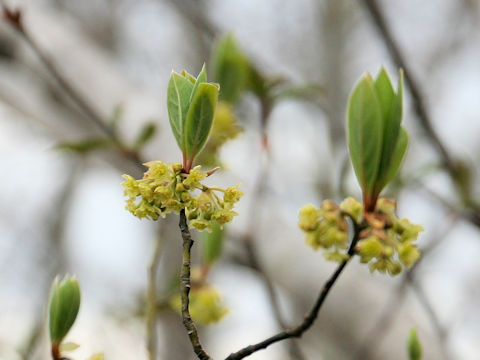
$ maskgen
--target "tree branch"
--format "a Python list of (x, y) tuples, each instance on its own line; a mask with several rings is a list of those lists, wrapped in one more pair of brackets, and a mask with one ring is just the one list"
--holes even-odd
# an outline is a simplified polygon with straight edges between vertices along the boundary
[(157, 274), (163, 247), (163, 234), (159, 231), (160, 235), (155, 239), (154, 252), (148, 270), (148, 285), (146, 301), (146, 324), (147, 348), (149, 360), (155, 360), (157, 357), (157, 334), (156, 330), (157, 310)]
[[(76, 105), (99, 130), (106, 136), (117, 144), (122, 144), (121, 140), (114, 131), (103, 118), (89, 103), (84, 97), (70, 82), (62, 73), (46, 53), (38, 45), (33, 37), (26, 30), (23, 22), (21, 10), (13, 10), (3, 3), (2, 4), (3, 19), (25, 40), (44, 66), (48, 72)], [(128, 160), (143, 171), (143, 161), (138, 153), (119, 146), (120, 153)]]
[(191, 248), (194, 242), (192, 238), (188, 226), (184, 208), (180, 213), (180, 220), (179, 225), (183, 241), (183, 252), (181, 274), (181, 293), (182, 309), (181, 309), (184, 327), (187, 331), (191, 343), (195, 353), (200, 360), (213, 360), (204, 350), (200, 342), (198, 332), (189, 312), (189, 294), (191, 286), (190, 274), (191, 264)]
[(354, 232), (351, 244), (348, 252), (349, 258), (340, 263), (335, 271), (324, 285), (315, 303), (310, 312), (306, 314), (303, 321), (295, 328), (283, 331), (256, 344), (248, 346), (236, 352), (229, 355), (225, 360), (239, 360), (244, 358), (277, 342), (287, 339), (300, 337), (313, 325), (324, 302), (327, 296), (342, 272), (354, 254), (356, 243), (358, 242), (361, 229), (360, 225), (354, 224)]
[[(260, 99), (261, 110), (260, 127), (260, 135), (262, 139), (262, 144), (260, 160), (260, 167), (251, 196), (256, 201), (251, 201), (250, 205), (248, 229), (246, 233), (241, 239), (246, 254), (247, 264), (250, 268), (256, 271), (261, 279), (265, 288), (272, 310), (274, 318), (280, 330), (287, 330), (287, 326), (282, 314), (277, 293), (274, 286), (274, 282), (263, 266), (259, 258), (255, 243), (255, 234), (259, 227), (260, 222), (259, 217), (262, 208), (260, 205), (264, 203), (261, 199), (264, 195), (268, 179), (269, 170), (272, 162), (267, 129), (273, 105), (269, 99)], [(287, 345), (291, 357), (296, 360), (304, 360), (305, 358), (300, 348), (293, 338)]]

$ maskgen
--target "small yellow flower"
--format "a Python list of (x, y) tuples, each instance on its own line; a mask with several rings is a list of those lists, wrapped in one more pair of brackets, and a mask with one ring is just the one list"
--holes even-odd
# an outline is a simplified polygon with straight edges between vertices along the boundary
[[(209, 285), (203, 285), (199, 287), (192, 287), (190, 294), (190, 306), (189, 306), (191, 317), (195, 322), (208, 325), (219, 321), (228, 313), (228, 309), (221, 303), (221, 297), (216, 289)], [(176, 310), (179, 314), (181, 311), (181, 300), (180, 293), (172, 298), (171, 303), (172, 308)]]

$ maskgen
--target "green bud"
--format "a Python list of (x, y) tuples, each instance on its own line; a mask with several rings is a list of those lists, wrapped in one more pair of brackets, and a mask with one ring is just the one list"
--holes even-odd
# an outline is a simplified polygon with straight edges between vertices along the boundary
[(59, 345), (72, 327), (74, 323), (78, 313), (80, 305), (80, 289), (77, 279), (74, 277), (65, 276), (63, 280), (60, 283), (58, 277), (54, 280), (51, 292), (49, 306), (49, 327), (50, 337), (52, 345)]
[(422, 346), (418, 338), (417, 333), (415, 329), (411, 329), (407, 342), (407, 350), (409, 358), (409, 360), (421, 360), (422, 356)]

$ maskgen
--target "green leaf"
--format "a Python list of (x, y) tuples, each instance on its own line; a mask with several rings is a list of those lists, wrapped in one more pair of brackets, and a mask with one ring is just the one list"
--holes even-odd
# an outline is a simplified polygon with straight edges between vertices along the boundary
[(402, 127), (401, 127), (394, 152), (390, 161), (390, 165), (388, 173), (386, 174), (384, 186), (392, 181), (399, 169), (406, 152), (408, 146), (409, 140), (408, 134), (406, 130)]
[(409, 358), (409, 360), (421, 360), (422, 356), (422, 346), (418, 338), (417, 333), (415, 329), (411, 329), (407, 342), (407, 350)]
[(151, 122), (149, 122), (142, 127), (135, 141), (134, 146), (135, 149), (140, 149), (145, 145), (152, 139), (156, 132), (157, 127), (155, 123)]
[(360, 81), (355, 88), (352, 93), (348, 103), (347, 116), (347, 132), (349, 151), (353, 166), (357, 177), (365, 196), (370, 196), (373, 192), (375, 186), (381, 154), (383, 139), (383, 124), (380, 105), (371, 76), (367, 73)]
[[(277, 101), (285, 99), (313, 100), (320, 98), (326, 94), (325, 88), (319, 85), (315, 84), (307, 84), (300, 86), (288, 86), (281, 89), (275, 92), (274, 97)], [(223, 93), (223, 87), (222, 90)]]
[(167, 94), (167, 104), (168, 112), (171, 128), (178, 145), (183, 153), (185, 151), (184, 131), (187, 114), (194, 85), (188, 76), (183, 76), (173, 71), (168, 85)]
[(181, 75), (187, 79), (193, 84), (195, 84), (196, 80), (196, 78), (190, 74), (185, 70), (183, 70), (181, 74)]
[(375, 90), (379, 100), (380, 106), (382, 113), (382, 117), (384, 120), (389, 118), (390, 111), (393, 100), (395, 97), (395, 93), (393, 88), (389, 77), (385, 69), (383, 66), (380, 72), (375, 81)]
[(80, 305), (80, 290), (77, 278), (66, 276), (65, 277), (60, 284), (58, 278), (55, 279), (52, 288), (49, 304), (49, 327), (51, 343), (59, 345), (72, 327), (74, 323), (78, 313)]
[(202, 149), (207, 139), (212, 127), (213, 119), (219, 91), (218, 86), (210, 83), (201, 83), (198, 86), (188, 112), (185, 127), (185, 152), (188, 159), (193, 159)]
[(249, 72), (249, 63), (247, 58), (236, 43), (234, 36), (230, 33), (220, 40), (215, 49), (212, 58), (213, 65), (212, 66), (214, 80), (220, 84), (222, 90), (219, 95), (220, 100), (234, 104), (239, 98), (246, 86)]
[(103, 138), (92, 138), (90, 139), (86, 139), (78, 141), (66, 142), (59, 143), (56, 147), (56, 149), (64, 151), (69, 151), (84, 155), (90, 152), (112, 146), (113, 144), (111, 140)]
[(394, 93), (390, 80), (385, 70), (383, 67), (375, 83), (376, 92), (380, 102), (380, 106), (382, 110), (382, 116), (384, 124), (382, 151), (376, 183), (375, 193), (379, 194), (383, 188), (388, 184), (388, 176), (392, 162), (392, 157), (396, 148), (402, 116), (403, 94), (403, 80), (402, 73), (400, 73), (398, 89), (398, 94)]
[(204, 64), (198, 76), (197, 76), (189, 101), (191, 105), (192, 102), (199, 85), (207, 82), (207, 76), (205, 64)]
[(203, 254), (205, 262), (209, 266), (213, 264), (220, 256), (223, 250), (224, 238), (224, 231), (218, 223), (214, 222), (211, 227), (212, 232), (204, 232), (203, 245)]

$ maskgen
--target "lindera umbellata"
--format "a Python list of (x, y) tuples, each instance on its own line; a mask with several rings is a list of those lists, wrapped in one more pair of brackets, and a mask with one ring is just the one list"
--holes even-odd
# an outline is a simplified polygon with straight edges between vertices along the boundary
[[(80, 308), (81, 298), (80, 286), (76, 277), (66, 275), (60, 282), (59, 276), (54, 279), (51, 290), (48, 308), (48, 324), (50, 339), (50, 348), (52, 360), (70, 360), (70, 358), (65, 356), (65, 353), (73, 351), (80, 346), (72, 342), (63, 342), (75, 323)], [(88, 360), (104, 360), (103, 353), (98, 353), (91, 356)]]
[[(408, 137), (406, 130), (401, 126), (403, 89), (403, 76), (400, 70), (397, 91), (394, 90), (387, 72), (382, 68), (375, 80), (368, 72), (359, 80), (350, 97), (347, 110), (347, 136), (350, 158), (363, 194), (363, 204), (351, 197), (344, 200), (339, 206), (328, 200), (323, 202), (320, 209), (312, 205), (302, 207), (299, 218), (299, 226), (305, 233), (307, 243), (314, 249), (322, 248), (328, 260), (343, 262), (353, 255), (358, 254), (362, 263), (369, 263), (370, 272), (377, 271), (394, 275), (400, 274), (403, 267), (410, 268), (419, 259), (420, 253), (415, 244), (419, 232), (423, 230), (421, 226), (413, 224), (406, 218), (399, 219), (396, 214), (396, 203), (394, 199), (378, 198), (381, 192), (397, 173), (407, 149)], [(357, 242), (349, 249), (346, 218), (351, 220), (359, 230)]]
[[(328, 294), (349, 261), (357, 254), (362, 263), (368, 263), (370, 270), (395, 275), (414, 265), (421, 255), (415, 242), (422, 227), (397, 216), (395, 199), (380, 198), (381, 192), (395, 176), (405, 155), (408, 143), (408, 133), (401, 127), (403, 94), (403, 77), (400, 71), (398, 87), (395, 91), (386, 70), (382, 69), (374, 80), (368, 73), (362, 77), (351, 94), (347, 109), (347, 139), (351, 161), (363, 194), (363, 203), (349, 196), (339, 205), (326, 199), (319, 209), (313, 205), (306, 205), (300, 209), (298, 226), (305, 232), (307, 244), (316, 249), (323, 249), (326, 259), (338, 262), (338, 267), (322, 288), (312, 308), (297, 326), (283, 331), (255, 344), (247, 346), (229, 355), (226, 360), (242, 359), (277, 342), (294, 337), (300, 337), (314, 322)], [(210, 231), (231, 221), (237, 214), (232, 209), (243, 194), (236, 185), (225, 189), (205, 186), (202, 181), (217, 170), (202, 171), (200, 166), (193, 166), (195, 159), (205, 144), (211, 129), (220, 86), (207, 82), (205, 66), (196, 78), (186, 72), (172, 73), (168, 87), (167, 101), (169, 118), (173, 134), (183, 156), (183, 163), (167, 164), (161, 161), (155, 161), (144, 164), (148, 169), (142, 179), (136, 180), (126, 174), (123, 184), (125, 194), (128, 198), (126, 208), (137, 217), (156, 220), (170, 213), (180, 214), (179, 226), (183, 242), (183, 258), (181, 274), (181, 292), (180, 297), (182, 318), (194, 351), (200, 360), (212, 359), (201, 345), (197, 330), (190, 314), (191, 262), (191, 249), (193, 241), (188, 227)], [(352, 224), (353, 230), (349, 236), (348, 221)], [(210, 295), (216, 307), (216, 295)], [(224, 193), (222, 199), (216, 192)]]

